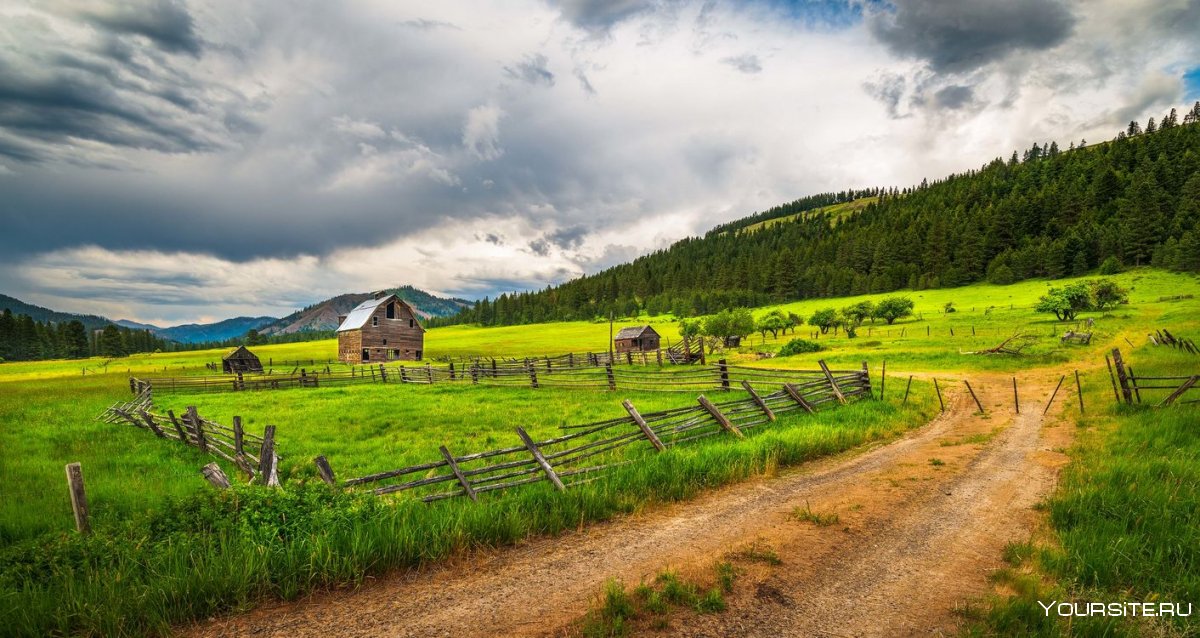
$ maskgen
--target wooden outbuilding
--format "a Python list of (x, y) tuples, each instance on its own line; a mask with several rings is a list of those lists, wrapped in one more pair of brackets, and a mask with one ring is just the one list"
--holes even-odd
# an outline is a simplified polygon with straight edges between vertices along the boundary
[(421, 360), (423, 356), (423, 340), (425, 329), (421, 325), (415, 309), (395, 294), (377, 293), (374, 298), (364, 302), (352, 310), (350, 314), (340, 318), (340, 324), (337, 330), (338, 340), (338, 359), (344, 363), (353, 364), (384, 362), (394, 360)]
[(617, 352), (656, 351), (660, 346), (660, 335), (649, 325), (622, 328), (614, 337), (614, 347)]
[(250, 351), (244, 346), (240, 346), (222, 358), (222, 366), (223, 372), (231, 374), (242, 373), (263, 373), (263, 368), (259, 358)]

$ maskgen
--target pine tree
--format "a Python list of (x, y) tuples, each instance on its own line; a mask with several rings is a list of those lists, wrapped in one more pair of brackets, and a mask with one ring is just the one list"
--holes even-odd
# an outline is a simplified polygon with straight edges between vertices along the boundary
[(102, 330), (99, 340), (98, 346), (100, 355), (108, 357), (118, 357), (123, 356), (125, 352), (120, 331), (115, 325), (109, 324)]

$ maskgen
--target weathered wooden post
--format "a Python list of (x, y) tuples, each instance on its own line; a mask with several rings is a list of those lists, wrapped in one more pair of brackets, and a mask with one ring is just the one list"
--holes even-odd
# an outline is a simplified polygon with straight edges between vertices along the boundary
[(818, 360), (818, 364), (821, 369), (834, 395), (841, 404), (847, 403), (845, 397), (824, 360)]
[(385, 384), (387, 383), (387, 372), (384, 364), (380, 362), (379, 367), (379, 371), (381, 382)]
[(747, 392), (751, 399), (765, 414), (769, 421), (776, 421), (776, 416), (774, 413), (758, 393), (754, 390), (749, 381), (743, 379), (741, 382), (743, 389)]
[(815, 413), (815, 409), (813, 407), (791, 383), (784, 383), (783, 387), (786, 393), (799, 405), (809, 413), (811, 414)]
[(718, 360), (717, 367), (719, 380), (721, 389), (727, 391), (730, 389), (727, 361), (723, 358)]
[(939, 402), (941, 412), (945, 412), (944, 404), (936, 376), (933, 380), (934, 381), (935, 389)]
[(704, 395), (700, 395), (697, 400), (703, 408), (712, 416), (723, 429), (740, 439), (745, 438), (743, 433), (708, 399)]
[(244, 455), (244, 432), (241, 416), (234, 416), (232, 420), (232, 425), (234, 436), (235, 454), (239, 456)]
[(212, 485), (218, 489), (228, 489), (231, 485), (227, 476), (215, 461), (209, 463), (201, 468), (201, 472), (205, 479)]
[(629, 400), (624, 400), (622, 404), (636, 424), (658, 452), (664, 451), (665, 447), (659, 438), (648, 425), (640, 414)]
[(65, 465), (65, 469), (73, 512), (77, 531), (82, 534), (90, 534), (90, 526), (89, 513), (81, 467), (80, 463), (76, 462)]
[(976, 404), (980, 414), (986, 413), (979, 400), (973, 390), (968, 380), (963, 380), (972, 398)]
[(1060, 379), (1060, 380), (1053, 392), (1043, 412), (1043, 416), (1046, 414), (1053, 403), (1058, 391), (1065, 380), (1065, 374)]
[(605, 368), (609, 390), (614, 392), (616, 389), (616, 382), (611, 361), (605, 361)]
[(431, 364), (427, 362), (425, 365), (425, 370), (428, 384), (433, 385), (434, 381)]
[(456, 374), (455, 365), (452, 360), (449, 364), (449, 379), (452, 381), (456, 380)]
[(268, 486), (279, 486), (276, 464), (275, 445), (274, 437), (275, 439), (276, 426), (272, 425), (267, 425), (264, 430), (263, 438), (259, 454), (260, 463), (259, 474), (263, 476)]
[(472, 383), (477, 385), (479, 381), (478, 367), (478, 363), (472, 363), (470, 367), (470, 375)]
[(336, 486), (336, 482), (334, 473), (326, 457), (322, 455), (319, 455), (314, 458), (314, 464), (316, 465), (320, 478), (326, 483), (331, 486)]
[(196, 440), (197, 446), (201, 452), (208, 453), (208, 446), (206, 437), (203, 430), (202, 420), (199, 417), (195, 406), (188, 406), (186, 410), (186, 419), (191, 424)]
[(565, 487), (559, 477), (535, 443), (529, 436), (523, 428), (517, 426), (516, 430), (518, 434), (525, 446), (530, 452), (535, 460), (545, 473), (549, 479), (559, 491), (565, 491)]
[(1012, 379), (1014, 401), (1015, 413), (1019, 415), (1020, 413), (1019, 401), (1017, 381), (1015, 375)]
[(902, 404), (906, 404), (909, 396), (913, 375), (910, 375), (907, 382), (904, 396)]
[(1112, 351), (1113, 362), (1116, 369), (1117, 377), (1125, 403), (1129, 404), (1133, 403), (1133, 396), (1130, 388), (1127, 374), (1123, 359), (1118, 348), (1114, 348)]
[(1081, 415), (1085, 410), (1084, 400), (1082, 392), (1080, 377), (1078, 370), (1074, 370), (1074, 374), (1077, 387), (1077, 391)]
[(167, 413), (169, 419), (172, 423), (181, 441), (186, 445), (190, 445), (190, 440), (179, 420), (177, 419), (172, 410), (168, 409)]
[(530, 384), (531, 388), (536, 389), (539, 387), (538, 382), (536, 368), (527, 358), (526, 361), (526, 366), (528, 375), (530, 379)]
[(662, 351), (661, 347), (657, 349), (656, 354), (657, 364), (660, 368), (663, 366)]
[(886, 359), (881, 362), (880, 392), (879, 399), (882, 401), (884, 397), (886, 378)]

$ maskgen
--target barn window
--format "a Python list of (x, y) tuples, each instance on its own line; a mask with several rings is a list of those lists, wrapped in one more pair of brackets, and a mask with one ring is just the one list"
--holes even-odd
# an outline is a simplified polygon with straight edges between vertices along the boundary
[(362, 351), (362, 361), (368, 361), (370, 360), (369, 349), (365, 348)]
[(409, 321), (409, 327), (412, 328), (414, 327), (414, 320), (410, 318)]
[(398, 349), (393, 349), (393, 355), (396, 359), (400, 357), (400, 350)]
[(395, 306), (394, 302), (387, 304), (386, 311), (386, 317), (389, 319), (396, 319)]
[(378, 324), (378, 317), (373, 315), (372, 320), (372, 326), (377, 328)]
[(417, 361), (422, 359), (422, 351), (418, 349), (415, 353), (415, 357)]
[(386, 337), (382, 342), (385, 347), (388, 343)]

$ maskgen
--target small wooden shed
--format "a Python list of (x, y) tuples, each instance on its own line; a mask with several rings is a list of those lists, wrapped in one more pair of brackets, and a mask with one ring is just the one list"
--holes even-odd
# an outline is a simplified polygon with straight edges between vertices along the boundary
[(617, 352), (656, 351), (660, 346), (660, 335), (649, 325), (622, 328), (614, 337), (614, 347)]
[(222, 358), (222, 367), (224, 372), (232, 374), (239, 373), (263, 373), (263, 368), (259, 358), (250, 351), (244, 346), (240, 346)]

